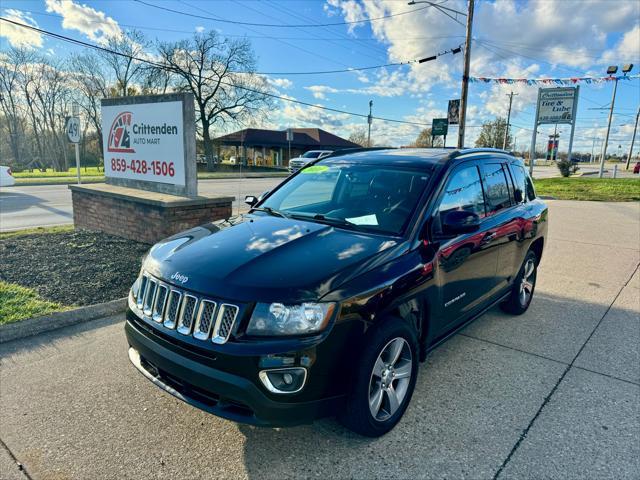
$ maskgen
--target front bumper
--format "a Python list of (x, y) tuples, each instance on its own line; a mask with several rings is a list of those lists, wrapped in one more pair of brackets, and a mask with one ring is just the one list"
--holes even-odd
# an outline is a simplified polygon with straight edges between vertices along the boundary
[(213, 368), (190, 357), (177, 346), (166, 342), (128, 319), (125, 326), (125, 331), (130, 348), (129, 357), (134, 366), (148, 379), (167, 392), (191, 405), (220, 417), (238, 422), (270, 427), (290, 426), (311, 423), (314, 419), (333, 414), (342, 405), (343, 396), (330, 397), (311, 401), (278, 401), (269, 397), (255, 384), (246, 378)]

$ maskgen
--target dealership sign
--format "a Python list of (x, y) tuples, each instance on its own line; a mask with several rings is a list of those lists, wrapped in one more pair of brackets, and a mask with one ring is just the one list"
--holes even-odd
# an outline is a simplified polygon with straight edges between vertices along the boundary
[(575, 115), (576, 97), (576, 90), (573, 86), (568, 88), (560, 88), (540, 89), (538, 103), (538, 124), (559, 124), (561, 123), (572, 124)]
[(104, 148), (104, 170), (107, 177), (165, 183), (185, 186), (185, 159), (183, 141), (183, 124), (182, 101), (105, 106), (102, 107), (103, 140)]

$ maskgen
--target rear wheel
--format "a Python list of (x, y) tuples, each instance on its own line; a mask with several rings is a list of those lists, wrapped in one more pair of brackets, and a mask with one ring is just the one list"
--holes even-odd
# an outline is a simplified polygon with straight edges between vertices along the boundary
[(537, 274), (537, 257), (533, 251), (529, 251), (526, 256), (522, 266), (513, 284), (511, 294), (507, 300), (500, 305), (503, 311), (517, 315), (523, 314), (529, 308), (535, 289)]
[(415, 331), (400, 318), (391, 318), (371, 332), (368, 343), (364, 349), (361, 361), (357, 368), (355, 381), (347, 400), (346, 408), (340, 416), (340, 420), (345, 426), (362, 435), (376, 437), (385, 434), (395, 426), (405, 412), (415, 387), (418, 368), (417, 342)]

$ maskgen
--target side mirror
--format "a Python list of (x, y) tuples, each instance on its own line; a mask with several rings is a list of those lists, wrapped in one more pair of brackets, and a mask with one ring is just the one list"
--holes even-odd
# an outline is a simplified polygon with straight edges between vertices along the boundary
[(245, 197), (245, 203), (252, 207), (258, 203), (259, 199), (256, 197), (252, 195), (250, 195)]
[(480, 217), (476, 214), (472, 212), (461, 210), (453, 210), (446, 213), (442, 221), (442, 230), (445, 235), (456, 235), (475, 232), (480, 229)]
[(518, 189), (515, 189), (514, 192), (514, 198), (517, 204), (518, 203), (522, 203), (524, 200), (524, 198), (522, 190)]

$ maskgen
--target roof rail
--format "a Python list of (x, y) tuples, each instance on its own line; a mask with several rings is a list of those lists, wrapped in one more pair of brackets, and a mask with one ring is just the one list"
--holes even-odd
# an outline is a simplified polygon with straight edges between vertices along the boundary
[(349, 154), (362, 152), (369, 151), (374, 151), (385, 150), (398, 149), (395, 147), (355, 147), (353, 148), (346, 148), (338, 150), (333, 151), (333, 153), (323, 158), (323, 159), (341, 156)]

